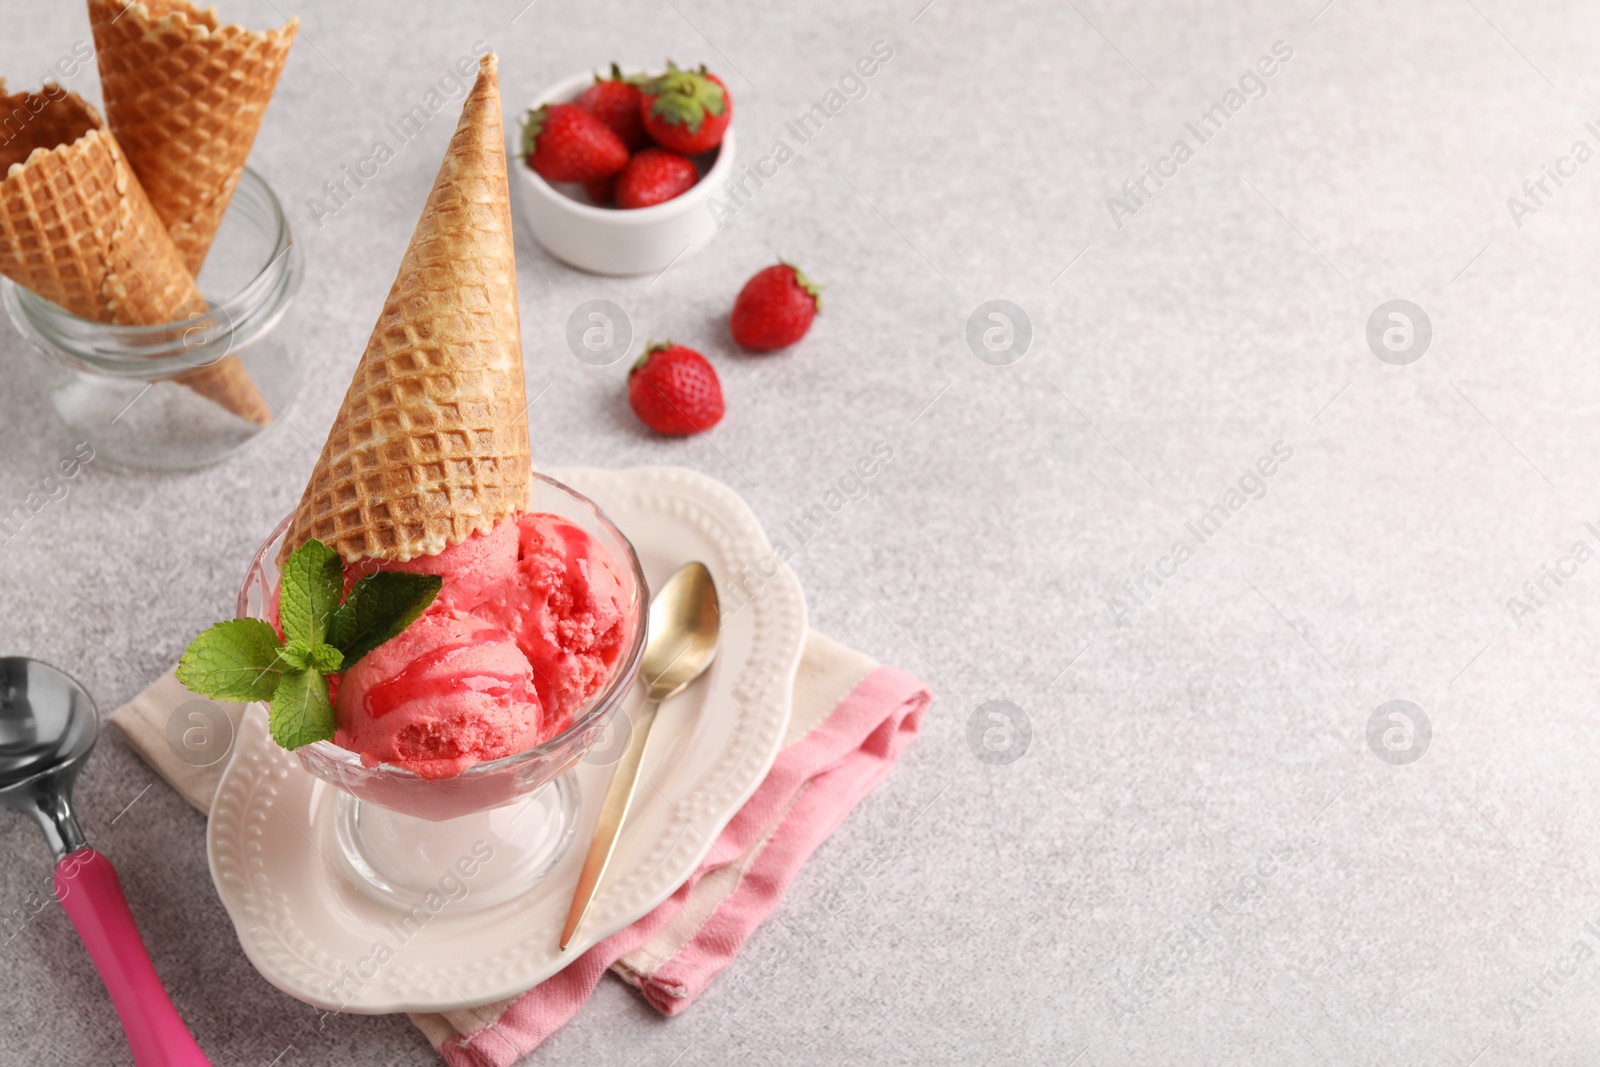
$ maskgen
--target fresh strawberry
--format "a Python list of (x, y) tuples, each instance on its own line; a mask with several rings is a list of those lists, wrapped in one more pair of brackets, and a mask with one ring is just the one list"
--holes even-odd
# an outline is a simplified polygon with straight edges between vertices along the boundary
[(734, 339), (743, 347), (758, 351), (770, 351), (790, 346), (804, 337), (820, 307), (820, 289), (795, 267), (785, 262), (761, 270), (749, 279), (738, 295), (730, 319), (730, 326)]
[(629, 152), (613, 131), (584, 109), (574, 104), (552, 104), (525, 113), (522, 120), (522, 150), (528, 164), (535, 172), (551, 182), (585, 182), (614, 175), (626, 165)]
[(673, 199), (694, 186), (698, 180), (698, 174), (693, 162), (683, 155), (661, 148), (648, 148), (635, 154), (615, 180), (615, 196), (617, 206), (625, 209), (649, 207)]
[(595, 205), (604, 206), (612, 205), (614, 190), (617, 180), (617, 175), (603, 178), (595, 179), (584, 183), (585, 194)]
[(610, 77), (605, 79), (596, 74), (595, 83), (577, 98), (576, 103), (592, 114), (615, 133), (630, 152), (635, 152), (650, 143), (641, 115), (639, 85), (637, 80), (626, 78), (617, 64), (612, 62)]
[(733, 112), (731, 97), (722, 81), (701, 66), (698, 71), (682, 71), (669, 61), (667, 73), (646, 81), (641, 88), (641, 114), (646, 132), (661, 146), (686, 155), (697, 155), (719, 145), (731, 120)]
[(720, 420), (725, 410), (720, 383), (713, 367), (701, 354), (687, 347), (666, 342), (650, 344), (629, 372), (628, 393), (630, 406), (643, 423), (660, 433), (675, 436), (689, 435), (709, 429)]

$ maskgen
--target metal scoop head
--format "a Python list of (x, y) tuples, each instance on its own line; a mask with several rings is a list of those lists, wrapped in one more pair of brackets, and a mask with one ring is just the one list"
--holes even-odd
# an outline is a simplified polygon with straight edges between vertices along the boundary
[(88, 692), (70, 676), (49, 664), (25, 657), (0, 657), (0, 805), (34, 814), (58, 858), (87, 844), (71, 810), (70, 789), (98, 735), (98, 715)]

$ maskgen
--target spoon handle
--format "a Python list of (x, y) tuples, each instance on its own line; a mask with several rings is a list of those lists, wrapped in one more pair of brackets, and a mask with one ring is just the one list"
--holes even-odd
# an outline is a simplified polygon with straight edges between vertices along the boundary
[(106, 987), (122, 1023), (136, 1067), (209, 1067), (209, 1063), (170, 1001), (140, 937), (114, 868), (108, 857), (87, 847), (66, 854), (54, 869), (55, 894), (80, 935)]
[(645, 750), (660, 701), (647, 699), (634, 719), (629, 745), (614, 771), (580, 875), (559, 944), (564, 952), (590, 909), (614, 850), (620, 828), (627, 815), (634, 795)]

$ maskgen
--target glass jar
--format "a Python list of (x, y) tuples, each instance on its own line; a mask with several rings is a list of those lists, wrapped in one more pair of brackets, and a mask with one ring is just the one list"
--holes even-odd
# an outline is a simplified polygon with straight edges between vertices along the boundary
[[(627, 629), (619, 656), (606, 682), (572, 713), (570, 724), (563, 731), (524, 751), (471, 766), (452, 777), (431, 780), (390, 764), (367, 765), (358, 754), (323, 740), (295, 750), (303, 768), (333, 789), (316, 802), (331, 803), (331, 847), (322, 850), (350, 884), (376, 899), (413, 908), (435, 891), (440, 872), (461, 855), (462, 842), (488, 842), (494, 858), (475, 879), (470, 899), (449, 902), (450, 910), (472, 910), (499, 904), (528, 892), (559, 860), (575, 835), (580, 797), (573, 767), (593, 750), (636, 687), (647, 632), (648, 586), (632, 543), (592, 501), (556, 480), (534, 473), (529, 511), (555, 514), (583, 529), (619, 566)], [(275, 561), (293, 515), (281, 522), (252, 560), (237, 601), (237, 616), (274, 621), (279, 575)]]
[[(217, 462), (242, 448), (275, 421), (281, 418), (298, 394), (303, 379), (292, 309), (303, 275), (303, 261), (278, 198), (260, 175), (245, 169), (197, 281), (209, 304), (206, 312), (178, 322), (154, 326), (118, 326), (83, 319), (5, 279), (4, 302), (11, 321), (41, 356), (37, 376), (53, 410), (77, 439), (91, 442), (98, 457), (120, 465), (148, 469), (186, 469)], [(238, 376), (247, 375), (266, 407), (250, 396), (261, 421), (245, 417), (207, 397), (222, 376), (249, 396), (251, 385)]]

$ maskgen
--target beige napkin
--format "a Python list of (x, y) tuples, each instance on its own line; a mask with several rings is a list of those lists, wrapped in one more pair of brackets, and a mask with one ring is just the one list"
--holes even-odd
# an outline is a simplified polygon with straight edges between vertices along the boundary
[(175, 679), (175, 666), (126, 704), (111, 713), (110, 718), (133, 749), (191, 804), (208, 814), (246, 705), (213, 701), (196, 695)]

